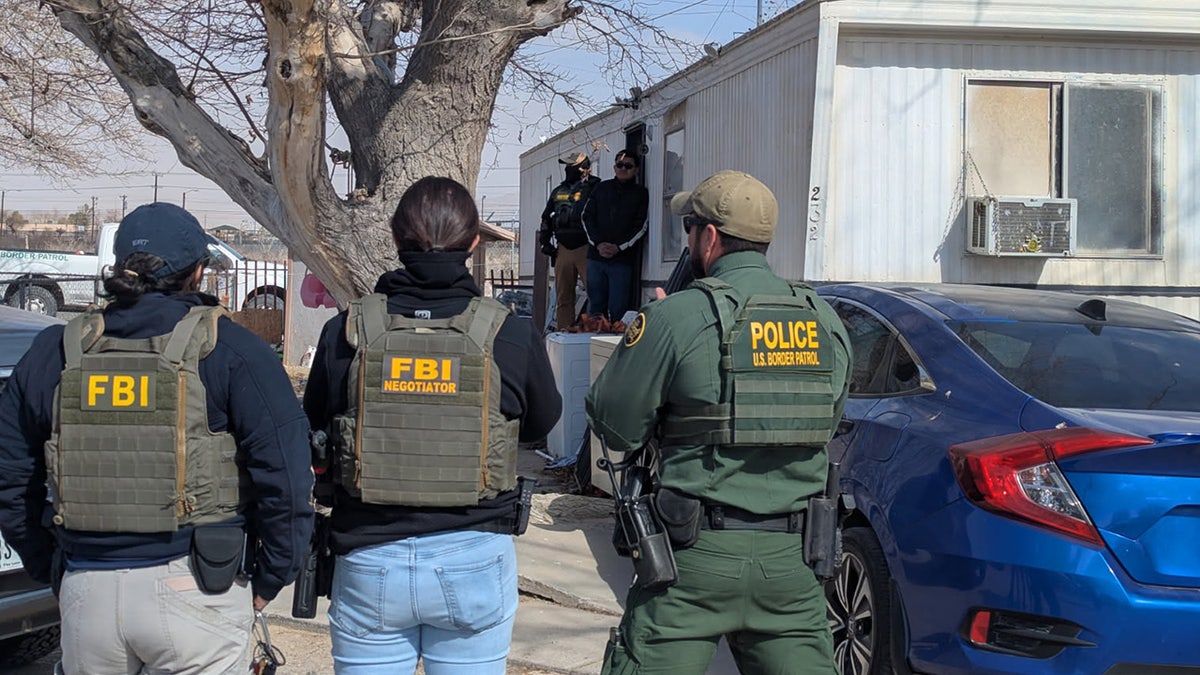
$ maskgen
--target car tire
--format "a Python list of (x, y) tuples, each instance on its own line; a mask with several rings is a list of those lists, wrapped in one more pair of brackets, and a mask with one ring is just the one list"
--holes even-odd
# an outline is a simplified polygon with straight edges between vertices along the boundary
[(256, 293), (249, 296), (243, 305), (243, 309), (256, 309), (283, 310), (285, 301), (281, 296), (273, 292)]
[(20, 289), (14, 289), (8, 298), (7, 304), (14, 307), (49, 316), (56, 316), (58, 308), (58, 303), (52, 291), (42, 286), (30, 285), (25, 288), (25, 302), (23, 307), (21, 301), (22, 294)]
[(892, 675), (891, 646), (891, 617), (890, 576), (881, 546), (870, 528), (858, 527), (844, 530), (842, 564), (836, 577), (826, 584), (827, 615), (833, 636), (835, 662), (839, 675)]
[(29, 664), (49, 654), (59, 647), (60, 631), (59, 625), (46, 628), (0, 641), (0, 669), (9, 669)]

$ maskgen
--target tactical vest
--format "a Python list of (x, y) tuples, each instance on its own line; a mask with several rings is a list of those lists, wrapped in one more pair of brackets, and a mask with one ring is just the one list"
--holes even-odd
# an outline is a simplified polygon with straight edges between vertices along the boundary
[(208, 423), (206, 390), (199, 376), (199, 362), (216, 347), (218, 318), (227, 314), (221, 307), (195, 307), (167, 334), (145, 339), (127, 339), (104, 336), (104, 317), (98, 310), (81, 315), (66, 324), (63, 341), (65, 364), (55, 395), (53, 432), (44, 449), (56, 514), (54, 523), (72, 530), (135, 533), (173, 532), (183, 526), (223, 521), (237, 514), (249, 477), (238, 469), (236, 440), (228, 433), (211, 433)]
[(553, 205), (552, 218), (555, 235), (561, 245), (570, 249), (577, 248), (587, 243), (587, 236), (582, 224), (581, 217), (582, 209), (592, 190), (599, 181), (588, 177), (569, 185), (558, 185), (551, 194), (550, 199)]
[(662, 445), (677, 445), (822, 447), (831, 439), (837, 420), (832, 419), (839, 391), (834, 391), (834, 339), (818, 318), (815, 293), (804, 284), (791, 284), (793, 296), (754, 295), (745, 301), (732, 287), (716, 278), (705, 278), (691, 284), (707, 294), (717, 316), (721, 339), (720, 348), (721, 393), (717, 404), (690, 406), (672, 405), (661, 426)]
[(516, 487), (516, 460), (519, 420), (507, 420), (501, 412), (501, 376), (493, 355), (493, 340), (510, 311), (491, 298), (473, 298), (464, 313), (445, 319), (415, 319), (387, 313), (387, 296), (373, 293), (349, 305), (346, 339), (356, 350), (349, 375), (349, 412), (334, 419), (339, 468), (334, 477), (350, 494), (370, 504), (447, 507), (473, 505)]

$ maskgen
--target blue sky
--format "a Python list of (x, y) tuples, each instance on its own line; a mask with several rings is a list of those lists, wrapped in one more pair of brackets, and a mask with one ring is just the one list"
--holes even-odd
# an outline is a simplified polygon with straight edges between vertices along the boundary
[[(253, 229), (253, 221), (215, 185), (180, 164), (168, 143), (147, 133), (146, 144), (151, 162), (122, 164), (119, 147), (113, 147), (110, 154), (125, 173), (118, 177), (95, 177), (55, 183), (21, 166), (0, 168), (0, 191), (4, 192), (4, 210), (37, 211), (56, 209), (68, 214), (94, 197), (101, 219), (109, 211), (120, 212), (123, 194), (129, 209), (153, 199), (156, 173), (159, 200), (185, 204), (208, 228), (225, 223)], [(522, 107), (522, 100), (502, 99), (497, 104), (509, 112), (496, 115), (494, 132), (485, 148), (475, 195), (483, 216), (499, 220), (515, 217), (518, 208), (519, 154), (571, 124), (575, 115), (556, 106), (552, 121), (542, 119), (545, 108)], [(632, 0), (643, 14), (653, 18), (674, 37), (699, 46), (711, 42), (723, 44), (754, 27), (760, 0)], [(570, 26), (540, 40), (529, 47), (552, 55), (555, 65), (594, 101), (603, 102), (586, 114), (600, 112), (603, 106), (635, 85), (645, 88), (654, 81), (623, 81), (612, 84), (599, 74), (600, 57), (580, 50), (575, 31)], [(797, 3), (797, 0), (761, 0), (764, 20)], [(347, 174), (339, 168), (333, 178), (335, 188), (344, 192)], [(661, 72), (647, 79), (657, 80), (671, 73)]]

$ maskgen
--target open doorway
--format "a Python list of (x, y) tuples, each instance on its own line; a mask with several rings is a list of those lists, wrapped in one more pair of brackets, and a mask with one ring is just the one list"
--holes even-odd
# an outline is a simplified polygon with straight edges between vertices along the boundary
[[(646, 163), (648, 147), (646, 141), (646, 127), (644, 123), (638, 122), (625, 128), (625, 150), (636, 155), (641, 169), (637, 175), (637, 182), (645, 188), (646, 182)], [(633, 267), (633, 277), (630, 284), (630, 296), (627, 307), (640, 308), (643, 303), (643, 291), (642, 287), (643, 271), (646, 256), (648, 236), (643, 236), (641, 247), (641, 254), (636, 257)]]

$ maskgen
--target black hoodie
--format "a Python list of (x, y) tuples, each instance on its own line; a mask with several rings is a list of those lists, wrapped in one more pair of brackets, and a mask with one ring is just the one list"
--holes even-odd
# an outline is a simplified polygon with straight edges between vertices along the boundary
[[(275, 353), (261, 339), (226, 318), (219, 321), (216, 348), (199, 363), (200, 377), (206, 388), (209, 430), (233, 434), (246, 458), (246, 468), (255, 491), (249, 514), (261, 541), (253, 585), (255, 593), (268, 601), (296, 577), (309, 544), (312, 527), (310, 452), (308, 448), (308, 426), (292, 387)], [(16, 548), (33, 578), (48, 582), (54, 541), (47, 526), (53, 509), (46, 502), (44, 446), (52, 430), (54, 394), (64, 367), (63, 326), (51, 326), (40, 333), (13, 373), (0, 399), (0, 517), (6, 540)], [(81, 532), (57, 528), (57, 541), (65, 554), (67, 569), (110, 569), (148, 567), (187, 555), (193, 529), (189, 527), (174, 532), (151, 534)], [(128, 309), (111, 305), (104, 310), (105, 336), (140, 339), (169, 333), (193, 306), (218, 304), (214, 297), (198, 293), (164, 294), (148, 294)], [(225, 524), (241, 527), (246, 520), (241, 514)]]
[[(333, 547), (341, 555), (360, 547), (398, 540), (411, 536), (465, 528), (510, 516), (517, 495), (514, 490), (472, 507), (428, 508), (366, 504), (339, 489), (336, 493), (332, 517)], [(520, 441), (534, 441), (546, 436), (560, 417), (561, 403), (541, 336), (529, 321), (510, 315), (502, 325), (494, 342), (494, 354), (501, 373), (502, 386), (501, 411), (508, 419), (520, 419)], [(471, 298), (482, 295), (465, 263), (469, 254), (462, 252), (401, 253), (402, 268), (381, 275), (374, 291), (388, 296), (388, 313), (414, 317), (417, 311), (428, 312), (426, 319), (448, 318), (464, 312)], [(348, 372), (355, 353), (346, 340), (346, 312), (341, 312), (325, 325), (314, 358), (304, 397), (304, 408), (314, 429), (328, 429), (333, 417), (348, 410)]]

